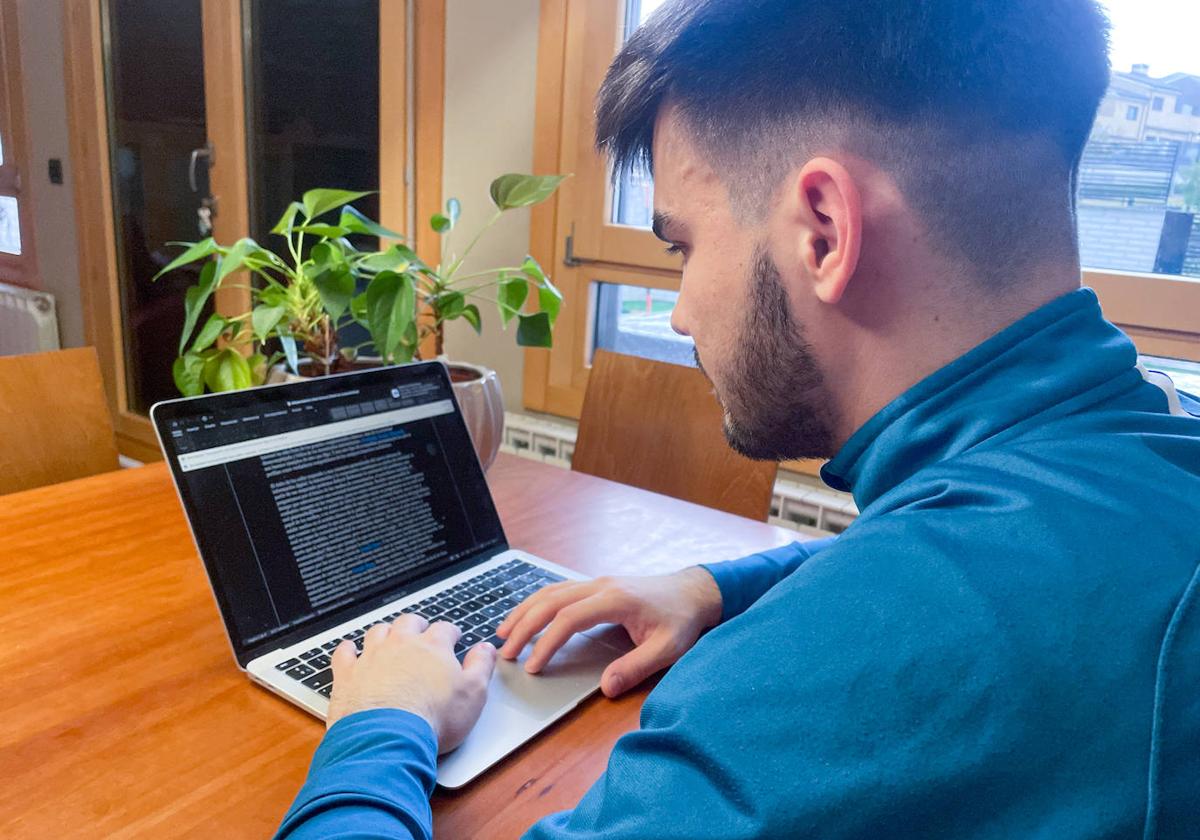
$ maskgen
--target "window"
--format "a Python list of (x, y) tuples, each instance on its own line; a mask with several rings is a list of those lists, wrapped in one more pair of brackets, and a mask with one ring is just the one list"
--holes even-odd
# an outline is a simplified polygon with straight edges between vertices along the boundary
[[(651, 223), (653, 208), (653, 184), (648, 172), (641, 171), (630, 171), (621, 174), (614, 191), (612, 209), (612, 221), (616, 224), (648, 229)], [(666, 0), (629, 0), (626, 10), (625, 33), (630, 33), (647, 20), (650, 15)]]
[(683, 365), (694, 365), (694, 345), (689, 338), (676, 334), (670, 326), (671, 314), (678, 298), (678, 292), (648, 287), (603, 282), (598, 284), (595, 312), (595, 348), (648, 358)]
[[(1140, 105), (1127, 105), (1125, 121), (1118, 125), (1104, 115), (1097, 118), (1093, 135), (1083, 156), (1078, 188), (1078, 214), (1081, 260), (1086, 270), (1200, 277), (1200, 224), (1195, 221), (1200, 208), (1200, 116), (1166, 117), (1168, 94), (1163, 88), (1173, 89), (1176, 106), (1200, 90), (1200, 58), (1184, 29), (1179, 29), (1179, 5), (1155, 0), (1104, 0), (1112, 22), (1112, 77), (1110, 94), (1133, 98), (1144, 97), (1150, 104), (1150, 114), (1143, 114)], [(1186, 23), (1200, 25), (1200, 11), (1188, 11)], [(1137, 127), (1128, 125), (1144, 115), (1146, 121)]]
[[(556, 328), (554, 348), (526, 353), (524, 401), (527, 408), (578, 418), (593, 352), (598, 347), (683, 363), (691, 363), (691, 342), (671, 331), (669, 313), (679, 288), (680, 259), (667, 255), (648, 229), (653, 205), (653, 181), (647, 172), (610, 173), (593, 147), (594, 96), (618, 44), (660, 6), (663, 0), (544, 0), (542, 43), (553, 60), (539, 63), (538, 136), (551, 138), (537, 147), (535, 171), (576, 173), (560, 190), (551, 210), (534, 212), (533, 253), (544, 265), (552, 265), (569, 304)], [(1200, 57), (1191, 34), (1200, 29), (1200, 5), (1167, 0), (1102, 0), (1113, 24), (1111, 84), (1082, 161), (1077, 204), (1084, 283), (1098, 290), (1108, 318), (1122, 327), (1148, 356), (1200, 360)]]

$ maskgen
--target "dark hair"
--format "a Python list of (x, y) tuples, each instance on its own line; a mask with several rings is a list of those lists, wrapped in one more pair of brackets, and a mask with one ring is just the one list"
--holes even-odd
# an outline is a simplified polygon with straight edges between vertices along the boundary
[[(996, 250), (1020, 233), (1023, 250), (1061, 242), (1064, 231), (1074, 247), (1073, 196), (1075, 173), (1109, 77), (1107, 18), (1094, 0), (668, 0), (627, 42), (609, 69), (597, 100), (597, 145), (612, 156), (618, 169), (643, 162), (651, 165), (654, 122), (664, 105), (676, 108), (692, 137), (726, 182), (734, 201), (763, 208), (786, 172), (823, 147), (841, 147), (876, 161), (894, 175), (912, 205), (963, 257), (995, 264)], [(1041, 243), (1030, 240), (1029, 213), (1051, 214)]]

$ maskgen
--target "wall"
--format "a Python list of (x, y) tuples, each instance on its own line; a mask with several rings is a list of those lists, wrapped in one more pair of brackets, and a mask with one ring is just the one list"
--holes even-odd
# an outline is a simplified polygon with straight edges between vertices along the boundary
[[(66, 109), (62, 23), (62, 3), (49, 0), (19, 0), (18, 5), (23, 89), (29, 145), (29, 159), (25, 167), (25, 180), (34, 208), (34, 232), (40, 287), (57, 298), (61, 342), (65, 348), (84, 345), (83, 317), (80, 294), (76, 228)], [(47, 168), (49, 158), (60, 158), (64, 164), (65, 185), (50, 184)]]
[[(462, 248), (494, 211), (487, 189), (496, 174), (532, 171), (539, 0), (448, 0), (446, 27), (446, 90), (443, 195), (461, 199), (464, 213), (449, 244)], [(506, 332), (501, 327), (496, 306), (479, 302), (484, 320), (484, 334), (478, 337), (466, 322), (451, 323), (447, 332), (446, 353), (453, 359), (484, 364), (499, 371), (508, 409), (521, 409), (523, 350), (515, 344), (515, 324)], [(529, 250), (530, 212), (517, 210), (507, 214), (478, 245), (466, 267), (480, 269), (519, 264)]]

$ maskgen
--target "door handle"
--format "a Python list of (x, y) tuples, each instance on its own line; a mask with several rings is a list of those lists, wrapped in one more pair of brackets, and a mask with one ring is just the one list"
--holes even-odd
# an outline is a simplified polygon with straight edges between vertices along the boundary
[(215, 152), (212, 143), (208, 142), (204, 147), (194, 149), (191, 153), (189, 167), (189, 184), (192, 192), (199, 193), (198, 172), (198, 164), (201, 157), (205, 158), (209, 167), (213, 165), (215, 161)]

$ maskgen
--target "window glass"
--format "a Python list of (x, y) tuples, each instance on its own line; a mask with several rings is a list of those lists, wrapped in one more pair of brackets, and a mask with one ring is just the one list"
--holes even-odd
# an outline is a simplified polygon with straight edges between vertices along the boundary
[(1200, 5), (1169, 0), (1103, 0), (1112, 22), (1112, 80), (1083, 158), (1079, 179), (1078, 212), (1082, 261), (1084, 268), (1200, 277), (1200, 115), (1200, 57), (1193, 34), (1200, 25)]
[(599, 283), (595, 319), (595, 348), (601, 349), (673, 363), (694, 366), (694, 344), (690, 338), (676, 334), (670, 327), (671, 314), (679, 293), (627, 284)]
[[(652, 219), (653, 197), (653, 185), (649, 174), (643, 168), (621, 173), (614, 190), (611, 221), (616, 224), (649, 229)], [(629, 0), (626, 9), (626, 21), (625, 30), (627, 35), (647, 20), (652, 13), (666, 0)]]

